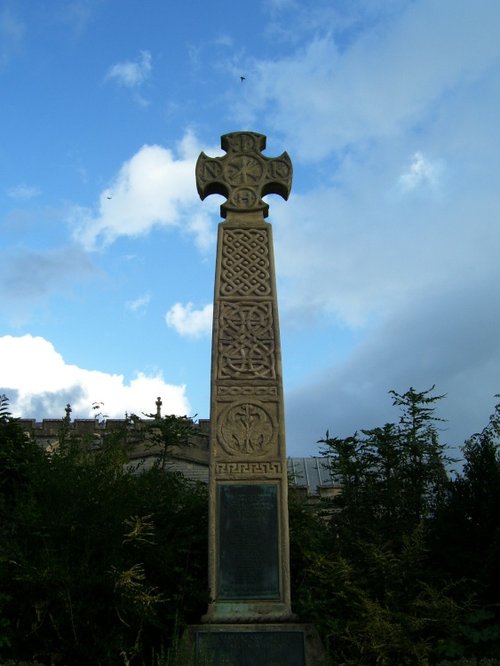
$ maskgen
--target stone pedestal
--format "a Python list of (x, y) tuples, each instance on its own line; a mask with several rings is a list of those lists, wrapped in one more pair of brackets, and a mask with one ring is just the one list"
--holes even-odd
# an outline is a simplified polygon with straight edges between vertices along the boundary
[(323, 659), (322, 647), (317, 633), (313, 626), (301, 624), (252, 624), (240, 625), (234, 624), (194, 626), (190, 628), (190, 637), (191, 653), (197, 666), (321, 666)]

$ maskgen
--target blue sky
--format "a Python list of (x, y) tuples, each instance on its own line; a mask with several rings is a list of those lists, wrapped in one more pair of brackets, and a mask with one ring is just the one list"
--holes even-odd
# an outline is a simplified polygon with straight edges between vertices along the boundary
[(0, 3), (0, 391), (8, 394), (15, 414), (38, 419), (63, 416), (66, 402), (72, 403), (74, 417), (91, 418), (96, 401), (109, 416), (153, 411), (157, 395), (163, 397), (163, 412), (209, 417), (210, 333), (216, 234), (221, 196), (198, 200), (193, 169), (199, 152), (220, 156), (220, 134), (247, 129), (268, 135), (266, 156), (289, 152), (295, 169), (290, 201), (268, 196), (274, 232), (284, 366), (288, 453), (312, 456), (326, 430), (341, 436), (397, 418), (387, 391), (424, 390), (435, 384), (437, 392), (448, 394), (438, 413), (448, 421), (442, 440), (454, 446), (486, 423), (500, 389), (500, 227), (499, 210), (500, 6), (496, 0), (270, 0), (249, 3), (106, 0), (6, 0)]

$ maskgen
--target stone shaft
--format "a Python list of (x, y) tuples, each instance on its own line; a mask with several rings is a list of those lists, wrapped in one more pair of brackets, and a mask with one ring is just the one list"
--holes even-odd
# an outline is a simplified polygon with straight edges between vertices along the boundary
[[(217, 623), (232, 622), (273, 622), (291, 619), (287, 492), (288, 487), (285, 444), (282, 371), (272, 234), (271, 226), (263, 220), (268, 206), (258, 204), (253, 208), (233, 206), (225, 206), (226, 222), (219, 223), (214, 301), (213, 337), (212, 342), (209, 541), (209, 575), (211, 602), (205, 621)], [(266, 145), (264, 136), (246, 132), (227, 135), (222, 140), (223, 147), (233, 146), (228, 156), (255, 159), (260, 156), (253, 149)], [(287, 166), (286, 177), (281, 183), (263, 178), (255, 185), (253, 202), (271, 191), (287, 197), (291, 182), (291, 164), (281, 156)], [(201, 155), (197, 167), (197, 183), (200, 194), (221, 191), (224, 178), (234, 179), (231, 160), (219, 174), (219, 190), (199, 176), (211, 159)], [(235, 152), (234, 145), (249, 148), (248, 152)], [(225, 193), (231, 202), (234, 192), (228, 188)], [(271, 173), (285, 173), (280, 167)], [(265, 157), (267, 166), (274, 161)]]

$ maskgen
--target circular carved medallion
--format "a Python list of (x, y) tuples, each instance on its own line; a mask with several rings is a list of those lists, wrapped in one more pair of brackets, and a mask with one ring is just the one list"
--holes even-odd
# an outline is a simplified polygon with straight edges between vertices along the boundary
[(234, 205), (239, 208), (251, 208), (255, 206), (258, 202), (258, 197), (253, 189), (246, 187), (239, 187), (231, 194), (230, 198), (230, 202)]
[(219, 418), (219, 440), (228, 454), (249, 455), (260, 455), (266, 453), (272, 446), (275, 430), (271, 415), (260, 405), (253, 402), (242, 402), (230, 406), (223, 411)]
[(263, 167), (259, 160), (244, 155), (235, 157), (229, 161), (226, 167), (226, 176), (229, 183), (234, 186), (240, 186), (244, 185), (251, 186), (256, 186), (260, 181), (263, 174)]
[(270, 179), (287, 180), (291, 175), (291, 168), (289, 164), (284, 160), (275, 158), (267, 164), (267, 177)]

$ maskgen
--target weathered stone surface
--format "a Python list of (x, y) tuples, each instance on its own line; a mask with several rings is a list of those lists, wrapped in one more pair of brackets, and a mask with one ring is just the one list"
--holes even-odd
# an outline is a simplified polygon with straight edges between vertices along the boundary
[(286, 152), (277, 158), (267, 158), (260, 153), (266, 147), (266, 139), (264, 135), (251, 132), (234, 132), (221, 137), (221, 147), (228, 153), (224, 157), (210, 158), (203, 153), (199, 156), (196, 167), (196, 178), (198, 191), (202, 199), (211, 194), (217, 193), (227, 197), (227, 201), (221, 206), (221, 215), (224, 219), (230, 211), (243, 213), (260, 212), (267, 217), (268, 206), (261, 198), (267, 194), (276, 193), (287, 199), (291, 188), (292, 172), (292, 164)]
[(306, 624), (285, 623), (283, 624), (239, 625), (200, 625), (191, 627), (189, 637), (194, 663), (198, 666), (209, 664), (216, 666), (293, 666), (323, 666), (324, 656), (320, 640), (314, 627)]
[[(211, 385), (209, 574), (212, 602), (204, 619), (208, 622), (271, 622), (291, 619), (287, 493), (287, 480), (281, 358), (272, 233), (270, 225), (263, 221), (269, 210), (262, 197), (273, 192), (287, 198), (291, 188), (292, 165), (286, 152), (276, 159), (261, 155), (266, 140), (263, 135), (250, 132), (237, 132), (222, 136), (221, 146), (227, 153), (224, 157), (211, 158), (201, 153), (196, 166), (197, 189), (202, 199), (213, 193), (223, 194), (228, 199), (221, 207), (221, 214), (227, 220), (219, 225), (214, 302)], [(249, 503), (260, 501), (267, 521), (260, 534), (249, 512), (245, 513), (239, 500), (246, 498)], [(245, 484), (256, 489), (246, 491)], [(251, 560), (257, 565), (251, 570)]]

